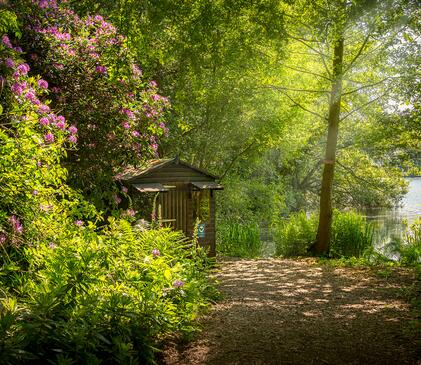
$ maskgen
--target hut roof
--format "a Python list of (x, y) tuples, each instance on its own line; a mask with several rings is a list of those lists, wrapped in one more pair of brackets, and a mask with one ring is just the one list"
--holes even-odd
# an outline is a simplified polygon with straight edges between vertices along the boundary
[(118, 173), (115, 177), (116, 180), (124, 181), (128, 182), (137, 178), (145, 176), (151, 173), (170, 165), (180, 165), (186, 167), (210, 178), (215, 180), (218, 179), (217, 177), (204, 170), (191, 165), (184, 161), (179, 160), (179, 157), (168, 159), (163, 159), (149, 160), (143, 165), (139, 167), (129, 167), (125, 168), (122, 172)]

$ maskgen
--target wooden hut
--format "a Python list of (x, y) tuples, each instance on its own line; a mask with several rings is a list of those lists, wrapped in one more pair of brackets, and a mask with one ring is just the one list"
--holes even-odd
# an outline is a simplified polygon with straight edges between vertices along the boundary
[(136, 169), (128, 169), (116, 178), (129, 189), (129, 193), (134, 202), (147, 220), (151, 218), (152, 210), (157, 215), (163, 224), (184, 232), (187, 236), (192, 237), (194, 232), (195, 225), (198, 221), (198, 244), (207, 249), (210, 256), (215, 256), (216, 252), (215, 233), (215, 196), (214, 191), (223, 189), (222, 185), (216, 182), (217, 178), (209, 173), (176, 158), (172, 159), (151, 160), (144, 168)]

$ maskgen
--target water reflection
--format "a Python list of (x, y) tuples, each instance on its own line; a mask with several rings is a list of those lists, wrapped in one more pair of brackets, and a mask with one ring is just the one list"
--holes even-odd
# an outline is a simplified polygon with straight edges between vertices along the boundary
[(402, 201), (400, 206), (393, 209), (370, 209), (365, 211), (368, 221), (374, 223), (376, 227), (376, 231), (375, 242), (379, 244), (389, 243), (395, 237), (400, 237), (404, 232), (406, 228), (405, 222), (409, 224), (413, 222), (419, 217), (421, 217), (421, 177), (414, 177), (412, 178), (408, 178), (409, 186), (409, 190)]

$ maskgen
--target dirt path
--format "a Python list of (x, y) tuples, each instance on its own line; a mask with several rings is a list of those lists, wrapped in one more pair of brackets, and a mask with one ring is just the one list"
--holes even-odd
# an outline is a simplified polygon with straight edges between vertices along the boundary
[(403, 329), (410, 319), (408, 306), (403, 299), (401, 288), (412, 281), (410, 275), (395, 271), (391, 277), (383, 278), (366, 270), (347, 268), (334, 268), (317, 265), (311, 260), (260, 259), (256, 260), (225, 260), (221, 262), (218, 278), (221, 283), (220, 289), (224, 297), (202, 321), (204, 329), (193, 342), (185, 345), (170, 344), (164, 353), (163, 364), (170, 365), (212, 364), (216, 365), (237, 364), (241, 365), (264, 364), (375, 364), (421, 364), (416, 358), (415, 343), (404, 336)]

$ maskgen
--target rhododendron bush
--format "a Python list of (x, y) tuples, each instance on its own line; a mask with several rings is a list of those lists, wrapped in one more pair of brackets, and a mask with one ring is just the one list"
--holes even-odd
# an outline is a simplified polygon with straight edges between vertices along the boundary
[[(156, 81), (142, 80), (142, 70), (135, 62), (123, 36), (119, 35), (115, 27), (100, 16), (89, 16), (81, 18), (66, 6), (66, 2), (46, 1), (20, 1), (16, 9), (25, 30), (20, 45), (26, 53), (27, 61), (35, 73), (42, 75), (44, 82), (39, 86), (48, 89), (48, 95), (51, 100), (50, 107), (61, 112), (63, 116), (72, 126), (68, 131), (77, 135), (77, 148), (70, 150), (65, 161), (69, 167), (69, 181), (73, 186), (82, 188), (85, 194), (91, 195), (100, 207), (106, 197), (112, 202), (112, 195), (104, 195), (104, 191), (111, 191), (112, 175), (121, 167), (129, 164), (135, 165), (157, 155), (159, 139), (168, 133), (163, 117), (169, 106), (168, 99), (158, 94)], [(76, 137), (70, 137), (71, 142), (76, 142)]]
[(175, 332), (189, 333), (194, 329), (193, 320), (201, 307), (206, 305), (209, 287), (206, 256), (180, 233), (164, 229), (148, 229), (132, 226), (135, 212), (129, 208), (121, 214), (114, 205), (113, 217), (105, 218), (80, 192), (98, 197), (105, 205), (107, 198), (116, 204), (127, 191), (116, 191), (112, 177), (118, 167), (130, 163), (134, 164), (156, 154), (158, 140), (168, 132), (161, 118), (169, 101), (157, 94), (157, 85), (153, 82), (142, 82), (140, 69), (132, 61), (124, 39), (118, 36), (114, 27), (99, 17), (80, 19), (68, 9), (60, 7), (53, 1), (42, 0), (37, 2), (21, 2), (14, 8), (22, 22), (22, 39), (2, 25), (14, 23), (14, 12), (9, 10), (0, 12), (0, 174), (0, 364), (54, 364), (152, 363), (157, 344), (166, 336)]

